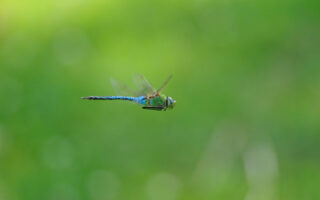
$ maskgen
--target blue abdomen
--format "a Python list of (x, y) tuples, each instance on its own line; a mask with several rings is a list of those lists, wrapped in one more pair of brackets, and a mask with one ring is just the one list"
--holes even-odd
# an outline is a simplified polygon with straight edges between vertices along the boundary
[(91, 96), (87, 97), (82, 97), (83, 99), (94, 100), (121, 100), (132, 101), (137, 103), (141, 105), (146, 105), (147, 101), (146, 97), (144, 96), (136, 97), (120, 96)]
[(135, 97), (121, 96), (109, 96), (108, 95), (107, 100), (122, 100), (135, 101), (136, 98)]
[(94, 100), (123, 100), (132, 101), (136, 101), (136, 97), (120, 96), (90, 96), (88, 97), (82, 97), (83, 99)]
[(139, 97), (135, 97), (135, 102), (137, 102), (137, 103), (142, 105), (146, 105), (146, 97), (145, 96), (141, 96)]

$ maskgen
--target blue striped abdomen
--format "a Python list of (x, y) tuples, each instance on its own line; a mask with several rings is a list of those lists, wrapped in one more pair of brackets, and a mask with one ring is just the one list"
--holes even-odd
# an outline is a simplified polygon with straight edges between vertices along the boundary
[(120, 96), (91, 96), (87, 97), (82, 97), (83, 99), (94, 100), (121, 100), (132, 101), (137, 103), (141, 105), (145, 105), (146, 103), (146, 98), (144, 96), (136, 97)]
[(135, 101), (136, 99), (136, 97), (119, 96), (90, 96), (88, 97), (82, 97), (83, 99), (94, 100), (122, 100)]
[(137, 97), (135, 98), (135, 102), (136, 102), (141, 105), (146, 105), (146, 97), (144, 96), (139, 96), (141, 97)]

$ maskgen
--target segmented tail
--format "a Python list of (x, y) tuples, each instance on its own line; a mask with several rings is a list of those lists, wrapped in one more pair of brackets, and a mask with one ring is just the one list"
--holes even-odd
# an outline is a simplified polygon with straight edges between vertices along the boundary
[(132, 101), (136, 101), (136, 97), (119, 96), (90, 96), (88, 97), (81, 97), (82, 99), (93, 100), (123, 100)]

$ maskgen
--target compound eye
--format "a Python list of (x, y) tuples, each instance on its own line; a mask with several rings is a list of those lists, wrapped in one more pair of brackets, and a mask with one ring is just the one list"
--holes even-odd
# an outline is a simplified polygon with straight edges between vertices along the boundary
[(168, 101), (170, 101), (168, 103), (172, 104), (173, 103), (173, 99), (170, 97), (168, 97)]
[(171, 102), (170, 97), (167, 98), (168, 104), (168, 106)]

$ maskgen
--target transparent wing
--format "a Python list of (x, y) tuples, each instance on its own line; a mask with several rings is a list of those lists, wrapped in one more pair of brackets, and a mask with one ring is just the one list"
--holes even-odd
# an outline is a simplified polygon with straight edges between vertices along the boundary
[(157, 94), (159, 94), (166, 86), (171, 79), (173, 75), (171, 74), (162, 85), (157, 91)]
[(137, 88), (138, 95), (142, 95), (143, 96), (148, 95), (152, 95), (156, 93), (156, 91), (147, 80), (143, 75), (139, 74), (135, 76), (134, 77), (134, 81)]
[(116, 94), (116, 95), (123, 96), (138, 96), (137, 92), (133, 90), (133, 89), (122, 83), (112, 78), (110, 79), (113, 89), (115, 90)]

